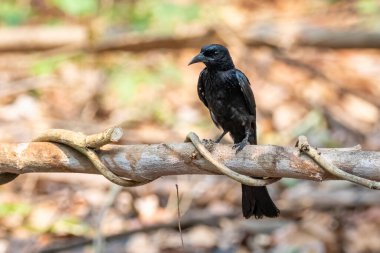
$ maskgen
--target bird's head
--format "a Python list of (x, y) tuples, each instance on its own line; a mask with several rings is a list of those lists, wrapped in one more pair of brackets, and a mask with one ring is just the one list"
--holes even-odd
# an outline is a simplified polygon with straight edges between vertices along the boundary
[(194, 57), (190, 62), (189, 65), (200, 62), (202, 62), (206, 65), (208, 69), (219, 70), (226, 70), (234, 68), (234, 65), (231, 57), (227, 48), (221, 45), (217, 44), (213, 44), (209, 45), (203, 46), (199, 54)]

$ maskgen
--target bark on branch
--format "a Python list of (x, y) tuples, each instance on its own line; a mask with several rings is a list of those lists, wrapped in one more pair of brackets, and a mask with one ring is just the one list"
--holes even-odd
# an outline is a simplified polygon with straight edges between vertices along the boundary
[[(189, 174), (219, 174), (215, 168), (199, 154), (191, 143), (175, 143), (173, 144), (131, 145), (107, 145), (101, 148), (97, 153), (104, 164), (117, 175), (140, 181), (152, 180), (163, 176)], [(307, 156), (300, 153), (297, 148), (266, 145), (248, 146), (242, 151), (236, 155), (231, 145), (223, 145), (217, 144), (212, 147), (211, 154), (223, 164), (237, 172), (251, 176), (270, 177), (282, 177), (306, 179), (319, 181), (338, 178), (326, 172)], [(33, 142), (31, 143), (9, 144), (0, 144), (0, 172), (6, 172), (22, 174), (33, 172), (63, 172), (86, 173), (98, 173), (89, 161), (78, 152), (60, 144)], [(324, 157), (336, 166), (349, 173), (380, 182), (380, 152), (355, 150), (356, 149), (318, 149)]]

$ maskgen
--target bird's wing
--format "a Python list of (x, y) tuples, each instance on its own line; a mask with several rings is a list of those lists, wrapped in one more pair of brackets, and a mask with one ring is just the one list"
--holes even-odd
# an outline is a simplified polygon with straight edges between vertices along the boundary
[[(208, 109), (208, 104), (205, 95), (205, 87), (207, 71), (207, 68), (204, 68), (200, 74), (198, 81), (197, 92), (198, 90), (198, 95), (200, 99)], [(212, 120), (217, 127), (220, 128), (220, 126), (216, 119), (215, 115), (213, 114), (211, 110), (210, 111), (210, 115)]]
[(204, 104), (207, 108), (208, 106), (205, 95), (205, 84), (206, 80), (207, 68), (204, 68), (201, 72), (198, 81), (197, 90), (199, 98)]
[(210, 113), (212, 121), (213, 121), (217, 128), (220, 128), (220, 124), (218, 123), (215, 116), (211, 110), (210, 109)]
[(237, 70), (235, 71), (235, 75), (238, 81), (240, 88), (243, 93), (247, 107), (248, 107), (249, 111), (252, 115), (255, 115), (255, 106), (256, 108), (254, 96), (252, 90), (250, 86), (250, 83), (248, 79), (241, 71)]

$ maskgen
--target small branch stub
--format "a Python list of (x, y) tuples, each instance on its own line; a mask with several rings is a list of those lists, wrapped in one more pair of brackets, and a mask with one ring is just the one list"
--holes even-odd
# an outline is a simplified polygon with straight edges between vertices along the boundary
[(115, 143), (119, 141), (123, 135), (123, 130), (119, 127), (113, 127), (115, 128), (110, 128), (100, 133), (86, 136), (86, 140), (85, 140), (87, 148), (93, 148), (95, 149), (110, 143), (111, 142)]

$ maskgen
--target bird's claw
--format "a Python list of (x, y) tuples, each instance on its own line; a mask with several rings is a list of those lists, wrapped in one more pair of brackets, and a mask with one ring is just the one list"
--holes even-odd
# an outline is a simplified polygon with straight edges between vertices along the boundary
[(236, 149), (236, 154), (242, 150), (245, 146), (249, 144), (248, 141), (249, 140), (243, 140), (243, 141), (234, 145), (233, 144), (233, 149)]

